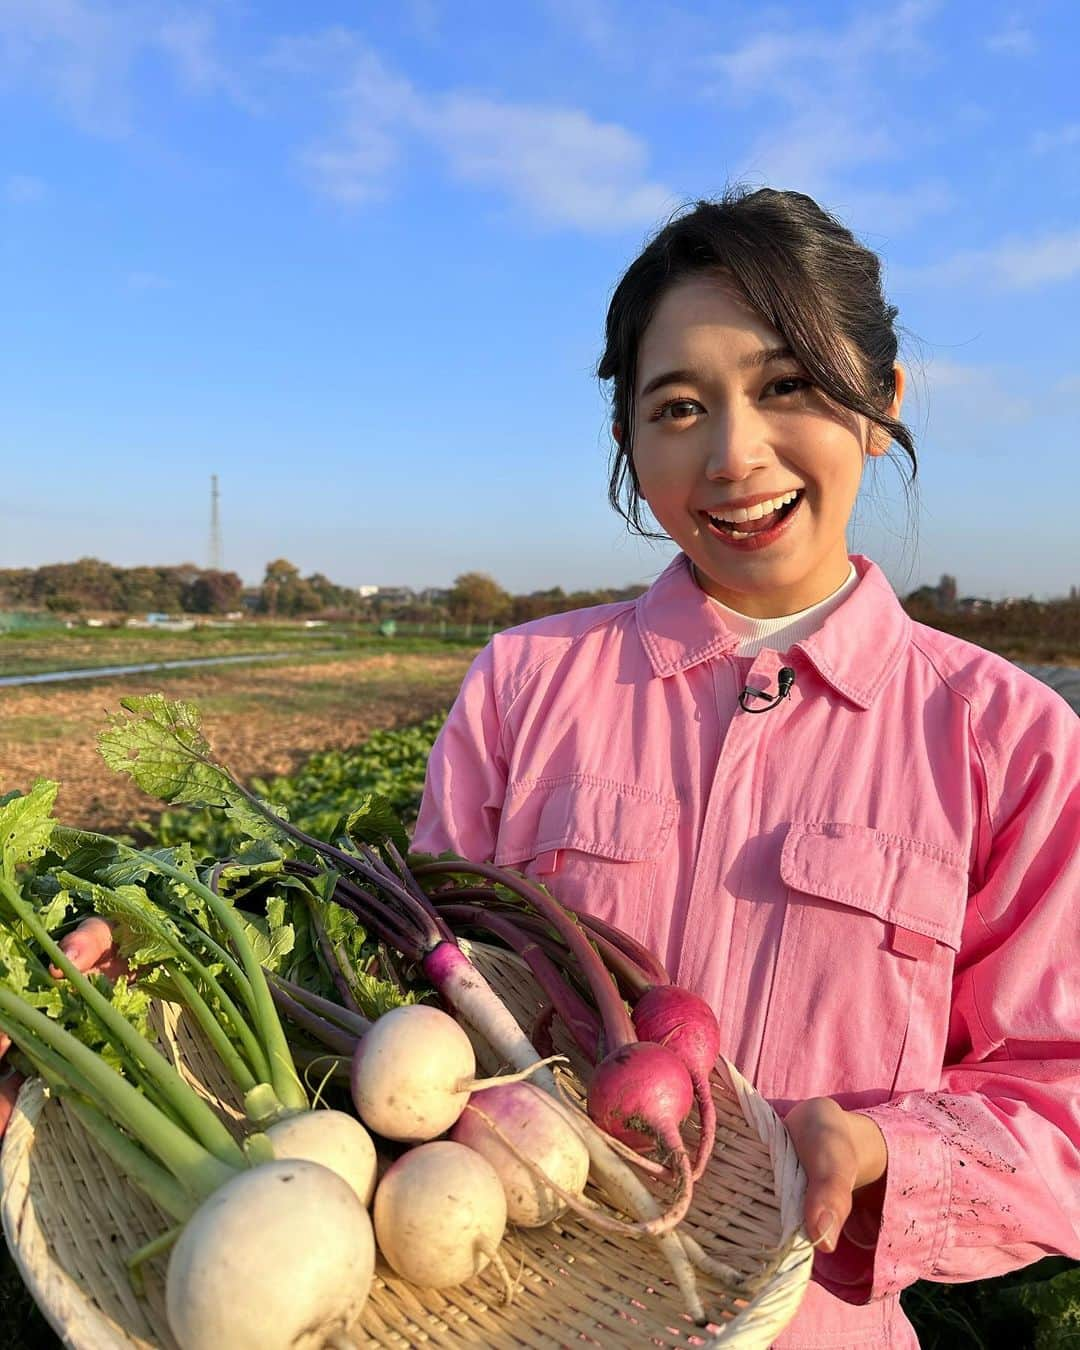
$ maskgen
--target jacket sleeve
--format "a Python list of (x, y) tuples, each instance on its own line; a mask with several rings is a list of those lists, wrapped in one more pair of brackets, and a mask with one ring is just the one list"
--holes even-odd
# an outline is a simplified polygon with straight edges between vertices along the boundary
[(508, 772), (500, 744), (501, 721), (496, 698), (493, 647), (489, 643), (473, 662), (429, 757), (422, 800), (411, 843), (413, 851), (437, 854), (448, 850), (476, 862), (493, 861)]
[(875, 1120), (885, 1136), (889, 1160), (884, 1181), (856, 1194), (856, 1206), (834, 1253), (815, 1260), (815, 1279), (847, 1302), (861, 1302), (903, 1289), (919, 1278), (948, 1282), (994, 1277), (1054, 1253), (1080, 1259), (1080, 722), (1060, 698), (1041, 697), (997, 698), (976, 729), (975, 747), (986, 785), (984, 837), (956, 967), (946, 1057), (937, 1091), (907, 1093), (862, 1113)]

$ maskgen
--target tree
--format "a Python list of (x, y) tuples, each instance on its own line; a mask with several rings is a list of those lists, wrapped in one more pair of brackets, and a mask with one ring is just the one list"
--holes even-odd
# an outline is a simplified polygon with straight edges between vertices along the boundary
[(184, 609), (189, 612), (204, 614), (223, 614), (236, 610), (239, 606), (243, 588), (242, 579), (234, 572), (207, 570), (197, 576), (184, 593)]
[(457, 577), (449, 594), (447, 605), (452, 618), (461, 623), (500, 623), (509, 615), (512, 604), (511, 596), (489, 575), (477, 572), (469, 572)]
[(277, 559), (267, 564), (261, 590), (259, 610), (272, 616), (282, 613), (289, 613), (290, 592), (294, 590), (299, 580), (299, 569), (286, 559)]

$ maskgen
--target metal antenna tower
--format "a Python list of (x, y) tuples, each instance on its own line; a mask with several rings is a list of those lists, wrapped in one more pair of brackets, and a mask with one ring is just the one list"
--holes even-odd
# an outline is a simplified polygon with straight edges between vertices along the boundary
[(209, 570), (222, 570), (222, 542), (219, 509), (219, 497), (218, 478), (216, 474), (211, 476), (211, 508), (209, 550)]

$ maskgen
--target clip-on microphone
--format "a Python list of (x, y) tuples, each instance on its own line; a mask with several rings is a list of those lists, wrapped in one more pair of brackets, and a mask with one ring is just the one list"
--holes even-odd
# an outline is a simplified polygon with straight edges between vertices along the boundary
[[(788, 665), (780, 669), (777, 676), (778, 692), (773, 696), (769, 696), (763, 691), (746, 687), (739, 694), (738, 701), (741, 708), (748, 713), (762, 713), (771, 709), (788, 696), (794, 684), (796, 676), (795, 670)], [(746, 700), (752, 698), (766, 700), (765, 706), (756, 708), (749, 705)]]

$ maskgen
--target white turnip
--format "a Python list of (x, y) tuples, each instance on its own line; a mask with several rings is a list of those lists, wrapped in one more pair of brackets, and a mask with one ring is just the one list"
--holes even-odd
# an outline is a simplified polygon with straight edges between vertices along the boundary
[(345, 1335), (360, 1317), (369, 1291), (374, 1265), (374, 1243), (370, 1217), (349, 1184), (315, 1162), (273, 1161), (236, 1175), (203, 1203), (185, 1227), (169, 1258), (165, 1304), (170, 1328), (182, 1350), (318, 1350), (333, 1335)]
[(331, 1170), (348, 1182), (367, 1208), (374, 1193), (377, 1164), (376, 1150), (369, 1134), (362, 1124), (352, 1116), (337, 1110), (315, 1110), (300, 1113), (278, 1120), (265, 1130), (277, 1159), (298, 1159), (317, 1163)]
[(507, 1202), (500, 1179), (487, 1159), (466, 1146), (452, 1141), (436, 1141), (413, 1148), (391, 1165), (377, 1187), (373, 1212), (376, 1237), (380, 1251), (397, 1274), (420, 1287), (443, 1288), (460, 1284), (482, 1270), (496, 1255), (507, 1221)]
[(449, 1128), (463, 1111), (475, 1078), (475, 1055), (469, 1038), (453, 1018), (437, 1009), (419, 1004), (396, 1008), (383, 1015), (357, 1044), (352, 1064), (352, 1095), (357, 1111), (368, 1128), (389, 1139), (405, 1142), (423, 1142), (434, 1138)]

